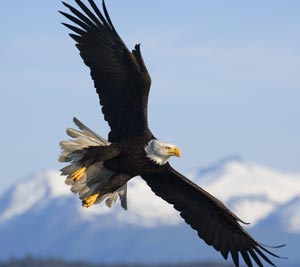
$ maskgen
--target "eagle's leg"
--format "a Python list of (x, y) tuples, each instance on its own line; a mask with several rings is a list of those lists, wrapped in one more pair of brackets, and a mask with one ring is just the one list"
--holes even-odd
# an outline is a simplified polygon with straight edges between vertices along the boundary
[(87, 167), (81, 167), (81, 168), (75, 171), (70, 175), (70, 179), (74, 181), (74, 182), (80, 179), (85, 174), (86, 168)]
[(96, 201), (99, 196), (99, 194), (97, 193), (94, 194), (85, 198), (82, 202), (82, 206), (87, 208), (93, 205)]

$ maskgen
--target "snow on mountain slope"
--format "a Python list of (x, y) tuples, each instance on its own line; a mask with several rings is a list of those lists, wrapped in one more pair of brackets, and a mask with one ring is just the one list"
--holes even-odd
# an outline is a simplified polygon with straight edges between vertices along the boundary
[[(151, 227), (161, 224), (172, 225), (180, 223), (182, 220), (174, 209), (170, 205), (154, 195), (154, 194), (142, 179), (137, 177), (130, 182), (128, 190), (129, 193), (128, 200), (129, 211), (125, 212), (118, 203), (111, 209), (103, 205), (97, 205), (87, 209), (81, 207), (81, 201), (73, 194), (69, 191), (69, 187), (64, 184), (64, 179), (58, 171), (50, 170), (35, 174), (33, 177), (28, 177), (18, 183), (9, 190), (0, 196), (1, 203), (0, 208), (0, 224), (33, 210), (37, 210), (48, 205), (54, 200), (66, 198), (77, 212), (81, 219), (89, 221), (98, 220), (99, 216), (102, 217), (108, 215), (112, 219), (106, 224), (110, 225), (112, 220), (114, 225), (123, 224), (127, 224), (142, 225), (146, 227)], [(76, 197), (77, 202), (70, 201)]]
[[(70, 199), (78, 198), (72, 194), (64, 183), (64, 178), (60, 176), (58, 171), (44, 171), (21, 181), (0, 196), (0, 224), (33, 210), (40, 209), (56, 199), (67, 199), (76, 211), (83, 220), (98, 220), (105, 217), (111, 218), (106, 225), (115, 224), (113, 225), (125, 224), (142, 225), (146, 227), (154, 227), (160, 225), (176, 225), (184, 222), (173, 207), (156, 196), (141, 178), (135, 178), (130, 181), (128, 191), (128, 212), (123, 211), (118, 202), (111, 210), (103, 205), (94, 206), (88, 209), (82, 208), (79, 199), (72, 201)], [(200, 168), (187, 175), (202, 187), (225, 203), (244, 220), (251, 222), (252, 226), (291, 200), (300, 195), (300, 174), (292, 174), (280, 172), (249, 162), (234, 158), (229, 158), (206, 168)], [(296, 215), (290, 227), (294, 229), (300, 229), (300, 219)]]
[(276, 171), (260, 165), (242, 160), (238, 158), (230, 158), (221, 161), (211, 167), (191, 172), (189, 176), (205, 189), (213, 194), (229, 206), (239, 217), (248, 222), (253, 226), (260, 220), (265, 218), (283, 204), (288, 202), (297, 196), (300, 196), (300, 174), (287, 173)]
[(112, 220), (114, 225), (126, 224), (135, 225), (146, 227), (153, 227), (161, 225), (176, 225), (183, 222), (178, 213), (173, 207), (155, 195), (142, 179), (138, 177), (136, 177), (128, 183), (128, 210), (124, 211), (117, 202), (110, 210), (105, 205), (95, 205), (88, 209), (80, 208), (80, 212), (84, 220), (92, 220), (98, 218), (102, 214), (108, 214)]
[(264, 228), (269, 225), (269, 227), (272, 226), (272, 228), (276, 229), (280, 229), (285, 232), (287, 233), (296, 234), (300, 234), (300, 195), (298, 195), (291, 200), (277, 208), (276, 210), (267, 217), (259, 222), (257, 226), (257, 227)]
[[(43, 171), (19, 181), (16, 185), (0, 195), (0, 237), (1, 257), (6, 259), (10, 257), (22, 257), (29, 254), (39, 257), (56, 257), (74, 260), (82, 259), (91, 261), (112, 262), (145, 262), (194, 261), (210, 259), (221, 259), (219, 254), (199, 239), (195, 231), (185, 224), (173, 207), (154, 195), (144, 181), (140, 178), (136, 178), (130, 181), (128, 189), (128, 211), (124, 211), (118, 202), (111, 210), (103, 205), (94, 206), (88, 209), (81, 207), (81, 203), (77, 196), (71, 193), (58, 171)], [(276, 172), (253, 163), (230, 158), (219, 162), (207, 168), (201, 168), (193, 171), (190, 175), (194, 181), (222, 200), (242, 218), (256, 223), (254, 227), (249, 230), (254, 237), (262, 241), (272, 241), (276, 244), (281, 241), (290, 244), (284, 256), (293, 257), (295, 262), (300, 260), (297, 254), (300, 235), (300, 175)]]
[[(280, 215), (281, 222), (287, 232), (296, 233), (300, 233), (300, 194), (299, 196), (295, 198), (290, 202), (283, 207)], [(288, 220), (285, 219), (288, 218)]]
[(40, 203), (44, 200), (48, 201), (50, 197), (51, 198), (60, 197), (69, 194), (68, 190), (61, 182), (61, 178), (58, 177), (58, 173), (56, 171), (46, 170), (48, 171), (37, 173), (32, 177), (30, 176), (26, 178), (18, 183), (7, 192), (2, 194), (2, 198), (5, 198), (6, 205), (1, 204), (0, 209), (0, 223), (3, 223), (8, 220), (14, 217), (25, 213), (29, 211)]

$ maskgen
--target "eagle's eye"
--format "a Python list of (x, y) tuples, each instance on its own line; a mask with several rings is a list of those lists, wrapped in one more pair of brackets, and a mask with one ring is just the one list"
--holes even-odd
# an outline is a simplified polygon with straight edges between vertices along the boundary
[(165, 146), (164, 149), (166, 150), (170, 150), (172, 148), (169, 146)]

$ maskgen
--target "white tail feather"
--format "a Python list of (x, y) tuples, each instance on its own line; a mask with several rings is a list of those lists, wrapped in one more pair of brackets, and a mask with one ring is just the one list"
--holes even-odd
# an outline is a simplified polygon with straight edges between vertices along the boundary
[(111, 144), (110, 142), (106, 140), (96, 133), (89, 128), (81, 122), (75, 117), (74, 116), (73, 121), (78, 128), (87, 133), (87, 135), (90, 135), (91, 137), (95, 137), (97, 141), (98, 140), (103, 142), (103, 143), (108, 145)]
[[(71, 128), (66, 129), (67, 134), (74, 139), (60, 142), (60, 146), (62, 150), (59, 160), (61, 162), (71, 162), (71, 164), (61, 169), (61, 175), (66, 175), (65, 183), (71, 186), (71, 191), (76, 194), (79, 194), (80, 199), (82, 200), (94, 194), (96, 188), (109, 179), (114, 173), (106, 168), (102, 162), (97, 162), (87, 167), (81, 177), (75, 181), (72, 177), (72, 174), (84, 167), (78, 164), (84, 154), (84, 149), (91, 146), (109, 146), (111, 143), (100, 136), (86, 126), (76, 118), (73, 118), (73, 122), (77, 125), (80, 130), (76, 130)], [(127, 209), (127, 187), (126, 184), (114, 192), (103, 195), (98, 197), (95, 204), (101, 203), (106, 198), (105, 204), (110, 208), (116, 201), (119, 195), (121, 202), (121, 206), (125, 209)]]

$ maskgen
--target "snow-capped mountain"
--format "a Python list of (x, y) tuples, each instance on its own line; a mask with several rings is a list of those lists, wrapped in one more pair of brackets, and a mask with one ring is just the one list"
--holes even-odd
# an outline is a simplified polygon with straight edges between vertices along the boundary
[[(0, 241), (1, 253), (0, 258), (6, 259), (12, 256), (19, 257), (29, 254), (41, 257), (62, 257), (68, 259), (83, 259), (92, 261), (113, 262), (135, 262), (184, 261), (192, 261), (210, 259), (221, 259), (220, 255), (200, 241), (195, 231), (185, 224), (173, 207), (154, 195), (142, 179), (136, 178), (130, 181), (128, 189), (128, 211), (124, 211), (118, 203), (110, 209), (103, 205), (94, 206), (88, 209), (82, 208), (80, 200), (69, 191), (58, 171), (44, 171), (28, 177), (22, 180), (0, 196)], [(240, 218), (251, 223), (249, 230), (254, 237), (264, 243), (270, 242), (287, 243), (291, 240), (291, 246), (287, 249), (283, 249), (283, 256), (288, 256), (292, 258), (293, 262), (300, 261), (299, 253), (294, 252), (299, 249), (295, 246), (300, 240), (300, 174), (292, 174), (275, 171), (259, 165), (236, 158), (229, 158), (218, 162), (206, 168), (199, 168), (187, 173), (189, 177), (202, 187), (217, 197), (229, 206)]]
[[(296, 174), (286, 173), (277, 171), (249, 162), (244, 161), (238, 158), (227, 158), (208, 168), (204, 168), (197, 171), (191, 172), (188, 176), (194, 180), (205, 189), (227, 204), (236, 214), (245, 221), (250, 222), (252, 227), (261, 220), (265, 218), (283, 205), (288, 203), (295, 198), (300, 197), (300, 173)], [(289, 228), (290, 231), (300, 232), (298, 228)]]

